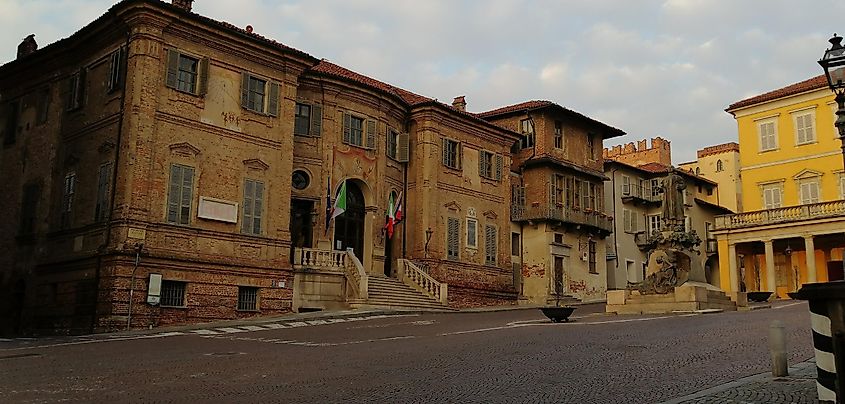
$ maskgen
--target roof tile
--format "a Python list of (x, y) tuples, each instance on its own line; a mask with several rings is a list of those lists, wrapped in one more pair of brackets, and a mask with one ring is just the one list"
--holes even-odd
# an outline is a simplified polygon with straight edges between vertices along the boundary
[(725, 110), (729, 112), (733, 110), (776, 99), (826, 87), (827, 87), (827, 79), (823, 74), (815, 77), (775, 90), (739, 101), (732, 104)]

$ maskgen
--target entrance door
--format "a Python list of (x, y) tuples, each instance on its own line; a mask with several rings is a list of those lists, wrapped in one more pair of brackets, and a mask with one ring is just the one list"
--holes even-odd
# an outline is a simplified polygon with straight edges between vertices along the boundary
[(560, 297), (565, 294), (564, 271), (564, 257), (560, 256), (554, 256), (554, 288), (553, 293), (555, 297)]
[(346, 185), (346, 210), (339, 216), (335, 220), (335, 227), (334, 248), (338, 250), (345, 250), (348, 248), (352, 248), (355, 255), (363, 262), (363, 241), (365, 217), (365, 208), (363, 195), (360, 189), (354, 182), (348, 181)]
[[(292, 199), (291, 204), (291, 211), (289, 229), (291, 236), (291, 253), (293, 248), (311, 248), (313, 237), (313, 215), (314, 201)], [(293, 253), (290, 259), (293, 260)]]

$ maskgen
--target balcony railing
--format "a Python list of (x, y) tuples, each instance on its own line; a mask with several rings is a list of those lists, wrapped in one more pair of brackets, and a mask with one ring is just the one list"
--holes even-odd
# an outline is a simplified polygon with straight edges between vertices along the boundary
[(845, 216), (845, 200), (825, 202), (773, 209), (718, 216), (715, 219), (716, 230), (724, 230), (772, 224), (792, 222), (833, 217)]
[(658, 203), (662, 201), (662, 195), (654, 193), (652, 187), (648, 186), (644, 186), (633, 184), (628, 185), (623, 185), (622, 190), (622, 198), (624, 203), (627, 200), (635, 200), (652, 203)]
[(511, 209), (511, 221), (520, 221), (553, 220), (588, 226), (611, 232), (613, 227), (612, 222), (613, 218), (608, 215), (596, 211), (577, 209), (560, 205), (540, 204), (531, 204), (531, 206), (522, 206), (514, 204)]

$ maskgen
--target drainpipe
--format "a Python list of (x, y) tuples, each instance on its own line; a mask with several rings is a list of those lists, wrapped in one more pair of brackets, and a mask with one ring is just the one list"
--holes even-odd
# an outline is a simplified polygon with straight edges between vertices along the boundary
[[(616, 257), (615, 268), (618, 269), (620, 260), (619, 255), (617, 237), (618, 232), (616, 226), (617, 221), (616, 210), (616, 199), (615, 174), (618, 169), (618, 167), (611, 170), (612, 195), (613, 217), (613, 230), (614, 250)], [(627, 284), (627, 270), (626, 272), (626, 286)]]
[(136, 251), (133, 270), (131, 275), (130, 288), (129, 301), (126, 331), (130, 330), (133, 301), (135, 275), (140, 262), (140, 255), (144, 245), (143, 243), (137, 244), (135, 249)]
[[(127, 84), (129, 51), (131, 31), (127, 28), (124, 46), (126, 50), (126, 57), (121, 61), (123, 64), (123, 74), (122, 92), (121, 96), (115, 149), (115, 156), (111, 181), (110, 186), (110, 195), (109, 208), (106, 219), (105, 234), (104, 241), (98, 249), (95, 273), (95, 285), (98, 296), (102, 267), (103, 255), (107, 253), (111, 241), (112, 219), (116, 201), (116, 194), (115, 190), (118, 176), (118, 169), (120, 161), (122, 140), (122, 131), (124, 124), (126, 97), (126, 90)], [(95, 297), (95, 303), (92, 310), (91, 331), (93, 333), (96, 327), (98, 314), (97, 309), (98, 305)]]

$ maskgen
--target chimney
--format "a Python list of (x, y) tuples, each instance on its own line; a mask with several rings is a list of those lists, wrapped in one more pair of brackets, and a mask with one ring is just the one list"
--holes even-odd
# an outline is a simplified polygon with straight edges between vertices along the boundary
[(457, 110), (465, 112), (466, 110), (466, 106), (467, 104), (465, 100), (465, 96), (459, 96), (455, 97), (452, 104), (453, 108), (457, 109)]
[(17, 49), (17, 60), (23, 57), (32, 54), (39, 48), (34, 38), (35, 34), (30, 34), (20, 43)]
[(172, 0), (172, 4), (177, 7), (189, 12), (190, 12), (192, 8), (192, 4), (194, 0)]

